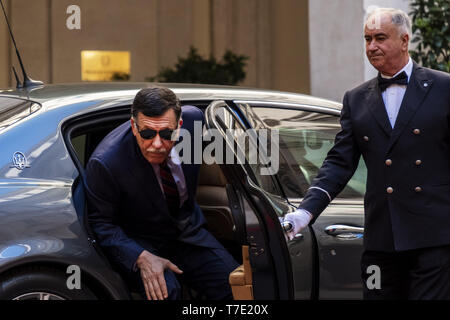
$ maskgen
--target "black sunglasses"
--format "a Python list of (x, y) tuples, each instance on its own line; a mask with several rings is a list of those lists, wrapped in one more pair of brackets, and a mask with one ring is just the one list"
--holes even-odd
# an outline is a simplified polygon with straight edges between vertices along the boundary
[(175, 130), (176, 132), (176, 129), (172, 130), (173, 129), (166, 129), (159, 131), (151, 129), (139, 130), (139, 126), (135, 123), (137, 129), (141, 137), (146, 140), (153, 139), (159, 133), (160, 138), (166, 140), (172, 140), (172, 135)]

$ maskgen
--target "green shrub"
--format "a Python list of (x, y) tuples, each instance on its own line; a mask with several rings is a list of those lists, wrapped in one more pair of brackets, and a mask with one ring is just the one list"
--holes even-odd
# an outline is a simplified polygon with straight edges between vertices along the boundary
[(410, 51), (411, 57), (416, 61), (423, 66), (447, 72), (450, 72), (450, 0), (413, 0), (411, 4), (412, 10), (411, 14), (413, 22), (412, 29), (414, 35), (411, 43), (418, 43), (417, 48)]
[(111, 77), (111, 81), (126, 81), (130, 80), (130, 74), (122, 72), (114, 72), (112, 76)]
[(173, 68), (167, 67), (163, 67), (156, 76), (146, 78), (147, 81), (156, 82), (194, 83), (229, 85), (235, 85), (244, 80), (246, 75), (244, 69), (249, 58), (244, 55), (237, 55), (230, 51), (226, 51), (220, 63), (212, 55), (207, 59), (203, 58), (194, 47), (190, 47), (190, 50), (186, 58), (178, 57), (178, 61)]

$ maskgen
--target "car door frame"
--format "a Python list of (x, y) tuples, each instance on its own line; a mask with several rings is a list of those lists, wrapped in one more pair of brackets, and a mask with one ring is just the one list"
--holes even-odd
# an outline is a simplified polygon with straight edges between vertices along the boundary
[[(315, 284), (314, 288), (313, 299), (362, 299), (362, 284), (351, 275), (349, 275), (349, 268), (343, 268), (343, 264), (358, 260), (363, 248), (364, 216), (364, 206), (363, 199), (344, 199), (337, 197), (330, 204), (310, 228), (315, 241), (314, 278)], [(275, 108), (320, 113), (338, 117), (340, 114), (340, 110), (317, 106), (280, 102), (236, 100), (235, 104), (247, 104), (251, 107)], [(287, 199), (296, 207), (301, 204), (303, 197)], [(354, 272), (359, 271), (359, 263), (351, 266)], [(352, 249), (359, 252), (351, 253)]]
[[(247, 240), (250, 247), (250, 262), (252, 266), (253, 284), (254, 295), (255, 299), (294, 299), (293, 274), (288, 249), (285, 238), (278, 216), (274, 210), (272, 200), (268, 196), (266, 192), (257, 186), (249, 175), (252, 171), (247, 163), (241, 164), (223, 164), (225, 175), (242, 195), (251, 207), (259, 223), (250, 224), (247, 218)], [(216, 108), (225, 108), (242, 127), (249, 129), (245, 123), (246, 117), (237, 109), (232, 109), (233, 104), (231, 101), (215, 100), (205, 109), (205, 122), (208, 129), (220, 129), (214, 114)], [(225, 143), (223, 148), (230, 148), (229, 143)]]

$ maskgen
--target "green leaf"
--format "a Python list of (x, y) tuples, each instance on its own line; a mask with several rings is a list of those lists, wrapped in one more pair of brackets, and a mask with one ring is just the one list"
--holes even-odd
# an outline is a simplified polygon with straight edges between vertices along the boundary
[(445, 57), (450, 57), (450, 25), (450, 0), (412, 0), (410, 3), (412, 22), (412, 29), (416, 36), (412, 39), (412, 43), (417, 43), (415, 50), (411, 51), (411, 57), (422, 64), (423, 66), (438, 69), (447, 72), (450, 70), (450, 63)]

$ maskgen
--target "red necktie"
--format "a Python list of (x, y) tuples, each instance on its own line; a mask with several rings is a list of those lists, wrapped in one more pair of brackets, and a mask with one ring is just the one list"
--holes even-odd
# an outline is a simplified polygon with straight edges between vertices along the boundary
[(169, 167), (167, 165), (166, 161), (160, 164), (160, 174), (162, 186), (169, 212), (172, 216), (176, 216), (178, 214), (180, 202), (180, 199), (177, 186), (174, 179)]

